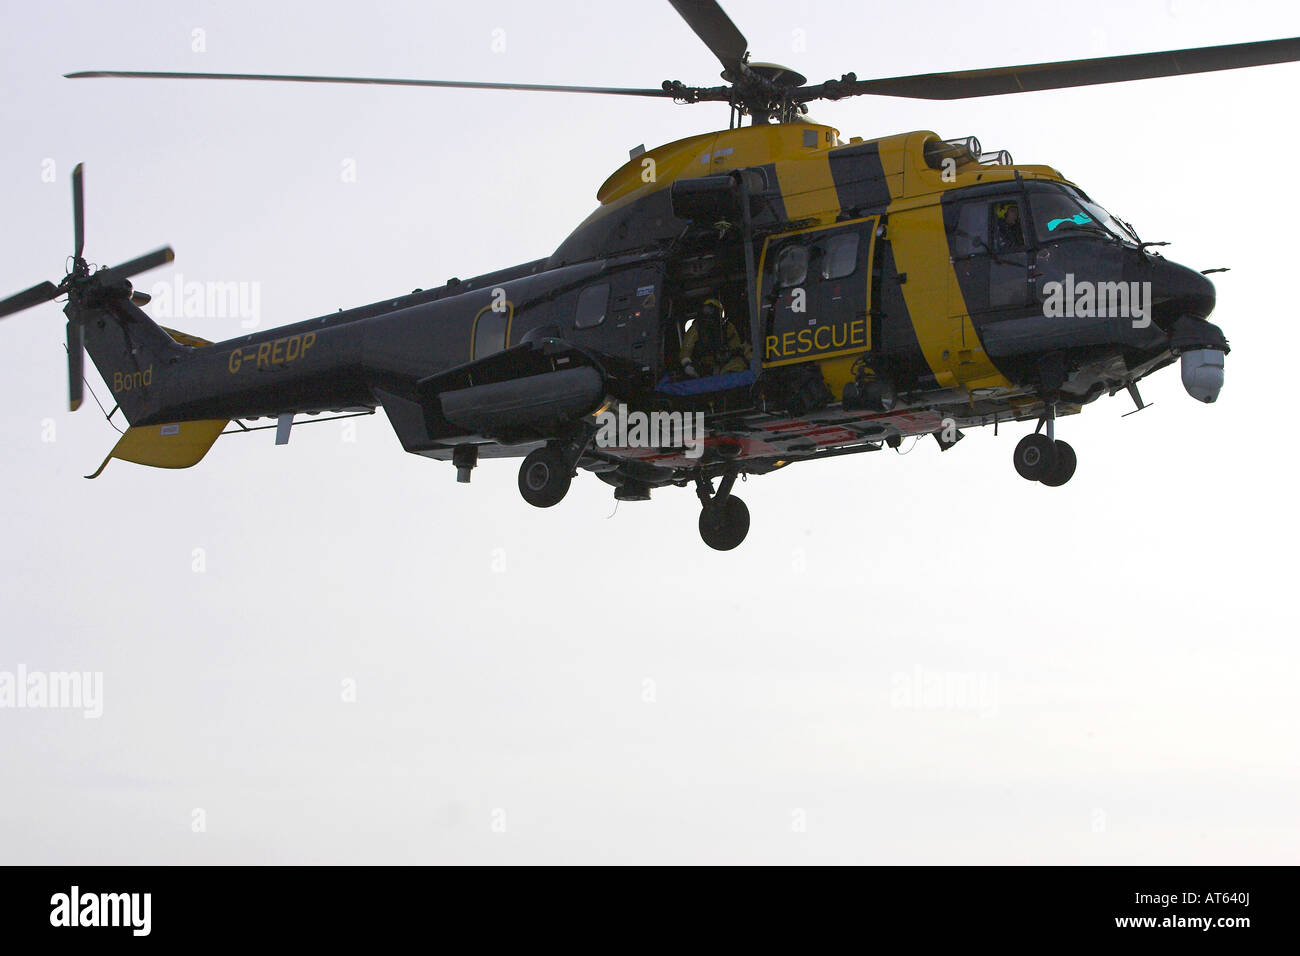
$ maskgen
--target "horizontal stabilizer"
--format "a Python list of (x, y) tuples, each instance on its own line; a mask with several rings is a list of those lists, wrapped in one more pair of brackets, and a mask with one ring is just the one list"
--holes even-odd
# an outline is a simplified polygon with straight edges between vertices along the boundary
[(200, 420), (180, 423), (129, 427), (97, 470), (86, 478), (94, 479), (100, 475), (110, 460), (114, 458), (154, 467), (179, 469), (193, 466), (202, 460), (230, 420)]
[(213, 343), (198, 336), (176, 330), (166, 327), (162, 327), (163, 331), (179, 344), (192, 347), (204, 347), (212, 345)]

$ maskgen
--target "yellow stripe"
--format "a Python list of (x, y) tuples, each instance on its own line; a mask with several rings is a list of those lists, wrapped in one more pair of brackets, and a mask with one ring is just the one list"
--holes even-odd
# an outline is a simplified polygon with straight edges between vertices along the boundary
[(788, 218), (793, 220), (816, 218), (823, 222), (832, 221), (839, 210), (839, 200), (831, 171), (828, 151), (821, 151), (808, 157), (780, 163), (775, 167)]

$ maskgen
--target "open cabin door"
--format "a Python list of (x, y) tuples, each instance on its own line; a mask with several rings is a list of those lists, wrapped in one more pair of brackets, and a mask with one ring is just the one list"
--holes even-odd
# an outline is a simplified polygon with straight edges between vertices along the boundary
[(874, 216), (767, 237), (759, 269), (761, 343), (757, 343), (765, 368), (865, 352), (871, 349), (872, 268), (879, 217)]

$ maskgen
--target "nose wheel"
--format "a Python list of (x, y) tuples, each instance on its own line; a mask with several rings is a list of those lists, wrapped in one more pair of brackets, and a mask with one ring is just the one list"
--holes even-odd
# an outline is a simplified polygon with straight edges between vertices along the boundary
[(1074, 449), (1066, 442), (1062, 440), (1055, 440), (1055, 461), (1052, 467), (1044, 476), (1039, 478), (1040, 483), (1050, 487), (1057, 487), (1063, 485), (1073, 477), (1077, 463), (1077, 459)]
[(1039, 481), (1054, 469), (1056, 460), (1056, 443), (1045, 435), (1031, 434), (1021, 439), (1016, 446), (1013, 459), (1015, 469), (1021, 477), (1031, 481)]
[(1073, 448), (1066, 441), (1054, 439), (1054, 417), (1050, 409), (1045, 419), (1047, 427), (1046, 434), (1036, 432), (1021, 439), (1016, 446), (1013, 458), (1014, 467), (1019, 475), (1027, 480), (1036, 481), (1050, 487), (1058, 487), (1068, 482), (1074, 475), (1077, 464), (1077, 457)]

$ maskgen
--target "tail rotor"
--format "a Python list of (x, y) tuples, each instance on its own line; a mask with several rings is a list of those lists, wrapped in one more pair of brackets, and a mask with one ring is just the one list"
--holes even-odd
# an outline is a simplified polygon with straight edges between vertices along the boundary
[(0, 301), (0, 319), (67, 294), (68, 298), (66, 338), (68, 355), (69, 408), (75, 412), (83, 402), (85, 339), (85, 311), (104, 306), (115, 300), (129, 299), (139, 305), (150, 301), (146, 293), (133, 292), (129, 279), (138, 274), (174, 261), (174, 253), (170, 247), (164, 247), (111, 268), (92, 271), (83, 256), (85, 239), (84, 190), (84, 166), (79, 163), (72, 172), (74, 251), (70, 270), (58, 284), (46, 281)]
[(61, 293), (62, 289), (47, 280), (13, 296), (0, 301), (0, 317), (15, 313), (56, 298)]

